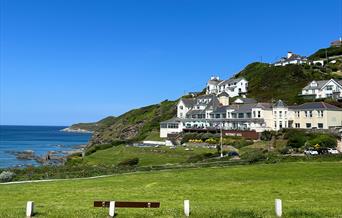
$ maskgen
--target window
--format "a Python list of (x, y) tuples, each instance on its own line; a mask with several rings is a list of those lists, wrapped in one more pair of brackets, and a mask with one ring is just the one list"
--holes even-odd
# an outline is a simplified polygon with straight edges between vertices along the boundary
[(277, 122), (275, 120), (274, 124), (274, 128), (277, 128)]
[(300, 123), (295, 123), (295, 128), (300, 128)]
[(326, 90), (332, 90), (333, 88), (333, 86), (332, 85), (328, 85), (327, 87), (326, 85)]
[(311, 128), (311, 123), (306, 123), (306, 128)]
[(313, 115), (312, 111), (309, 111), (309, 116), (312, 117), (313, 117)]
[(163, 128), (167, 128), (167, 124), (165, 123), (161, 123), (160, 127)]
[(282, 118), (282, 111), (279, 111), (279, 118)]
[(295, 113), (297, 118), (301, 117), (300, 116), (300, 111), (296, 111)]
[(318, 113), (318, 117), (323, 117), (323, 111), (317, 111)]
[(256, 111), (253, 111), (253, 116), (255, 119), (256, 115)]
[(282, 128), (282, 121), (279, 121), (279, 128)]
[(262, 117), (261, 116), (261, 111), (258, 111), (258, 118)]
[(215, 114), (215, 118), (218, 118), (216, 119), (220, 118), (220, 114)]
[(274, 111), (274, 115), (276, 118), (277, 114), (277, 111)]
[(286, 119), (287, 115), (287, 111), (284, 111), (284, 116)]
[(238, 118), (244, 118), (244, 114), (243, 113), (239, 113), (238, 116)]
[(182, 110), (183, 110), (183, 106), (180, 106), (179, 109)]
[(178, 124), (174, 123), (169, 123), (168, 126), (168, 128), (178, 128)]
[(305, 111), (305, 117), (308, 117), (308, 111)]
[(183, 113), (180, 113), (180, 117), (183, 117)]
[(226, 118), (226, 113), (223, 113), (222, 116), (222, 118)]
[(318, 123), (318, 127), (319, 129), (323, 129), (323, 123)]

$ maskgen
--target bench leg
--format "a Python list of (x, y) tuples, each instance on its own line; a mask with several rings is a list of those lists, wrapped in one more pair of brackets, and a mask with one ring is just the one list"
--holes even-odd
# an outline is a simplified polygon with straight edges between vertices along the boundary
[(26, 208), (26, 217), (32, 217), (34, 214), (34, 202), (32, 201), (27, 201)]
[(190, 213), (190, 205), (189, 200), (184, 200), (184, 212), (185, 216), (189, 217)]

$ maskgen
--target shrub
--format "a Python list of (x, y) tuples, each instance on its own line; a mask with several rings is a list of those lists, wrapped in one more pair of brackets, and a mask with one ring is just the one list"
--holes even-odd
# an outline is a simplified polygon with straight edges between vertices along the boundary
[(266, 156), (262, 150), (256, 150), (248, 152), (247, 152), (241, 155), (241, 158), (248, 161), (248, 162), (253, 163), (261, 161), (266, 160), (267, 157)]
[(305, 133), (300, 131), (290, 131), (285, 134), (285, 138), (288, 138), (287, 146), (294, 148), (299, 148), (304, 146), (306, 141), (307, 141), (307, 137)]
[(253, 144), (253, 141), (249, 140), (242, 139), (240, 140), (235, 141), (231, 144), (236, 148), (240, 148)]
[(319, 135), (315, 135), (314, 138), (310, 139), (307, 143), (308, 146), (311, 147), (318, 144), (320, 148), (335, 148), (337, 145), (337, 141), (335, 137), (330, 135), (325, 134), (321, 134)]
[(286, 147), (279, 149), (279, 153), (282, 154), (289, 154), (290, 152), (290, 151), (289, 147)]
[(138, 165), (139, 161), (139, 158), (130, 158), (132, 159), (128, 159), (121, 161), (119, 164), (118, 162), (118, 166), (134, 166)]
[(205, 160), (206, 159), (211, 158), (215, 156), (215, 154), (209, 153), (205, 153), (201, 154), (193, 155), (188, 158), (186, 162), (191, 163), (193, 163)]
[(270, 141), (271, 140), (273, 135), (271, 131), (268, 131), (266, 130), (262, 132), (260, 138), (261, 140), (266, 141)]
[(0, 175), (0, 182), (9, 182), (13, 180), (15, 176), (15, 173), (8, 171), (3, 171)]

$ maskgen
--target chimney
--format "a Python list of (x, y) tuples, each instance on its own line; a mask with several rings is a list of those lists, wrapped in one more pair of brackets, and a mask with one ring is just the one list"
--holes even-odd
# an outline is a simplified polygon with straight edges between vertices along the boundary
[(287, 58), (290, 58), (293, 54), (291, 51), (288, 51)]

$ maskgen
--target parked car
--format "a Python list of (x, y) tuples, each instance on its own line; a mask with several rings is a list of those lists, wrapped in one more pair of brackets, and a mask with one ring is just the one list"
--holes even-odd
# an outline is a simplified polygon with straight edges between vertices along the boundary
[(307, 150), (306, 151), (305, 149), (304, 154), (309, 155), (318, 155), (318, 151), (309, 149)]
[(338, 154), (339, 152), (339, 151), (333, 148), (328, 148), (327, 150), (329, 154)]

